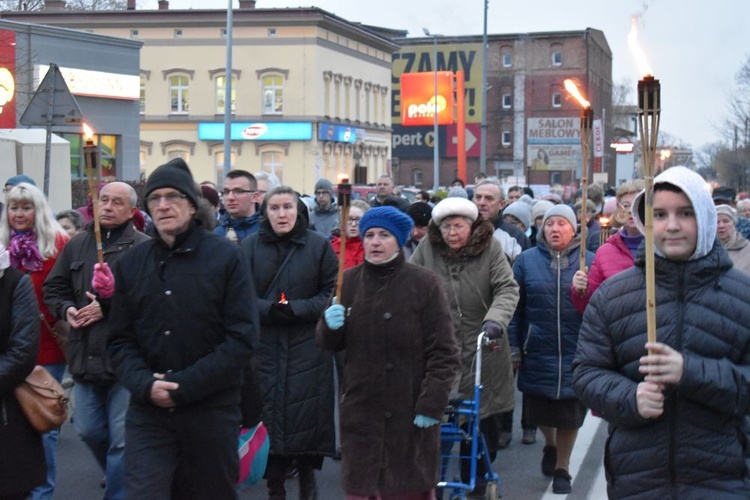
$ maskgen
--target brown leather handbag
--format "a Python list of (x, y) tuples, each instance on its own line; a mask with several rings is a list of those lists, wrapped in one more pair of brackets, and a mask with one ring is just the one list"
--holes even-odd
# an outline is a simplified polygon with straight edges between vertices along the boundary
[(60, 427), (67, 418), (67, 409), (69, 401), (61, 385), (44, 367), (37, 365), (23, 383), (14, 389), (15, 396), (24, 414), (33, 427), (41, 433), (47, 432)]
[(68, 358), (68, 345), (70, 330), (69, 324), (64, 320), (59, 320), (52, 326), (46, 319), (44, 313), (40, 313), (40, 318), (43, 323), (60, 347), (67, 362)]

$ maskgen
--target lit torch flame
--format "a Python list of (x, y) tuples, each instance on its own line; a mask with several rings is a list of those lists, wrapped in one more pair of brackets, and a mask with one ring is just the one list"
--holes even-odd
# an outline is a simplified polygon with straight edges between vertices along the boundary
[(640, 73), (646, 76), (652, 76), (653, 74), (651, 67), (648, 63), (644, 53), (638, 42), (637, 17), (632, 18), (630, 34), (628, 36), (628, 45), (635, 58), (639, 68)]
[(83, 127), (84, 137), (87, 141), (91, 141), (93, 140), (94, 132), (92, 128), (85, 123), (82, 124)]
[(346, 174), (340, 173), (342, 174), (338, 174), (337, 177), (338, 183), (348, 183), (348, 175)]
[(590, 108), (591, 106), (589, 101), (585, 99), (574, 82), (570, 79), (564, 80), (564, 85), (569, 94), (575, 98), (579, 102), (583, 108)]

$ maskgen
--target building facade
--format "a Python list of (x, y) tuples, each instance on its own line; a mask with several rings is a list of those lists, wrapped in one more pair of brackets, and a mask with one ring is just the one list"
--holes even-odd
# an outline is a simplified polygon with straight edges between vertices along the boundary
[[(11, 129), (25, 127), (20, 121), (52, 63), (57, 65), (81, 112), (74, 122), (54, 115), (51, 131), (70, 142), (70, 176), (60, 177), (58, 172), (52, 172), (53, 185), (69, 185), (70, 178), (84, 178), (82, 120), (94, 130), (94, 140), (100, 158), (99, 175), (102, 179), (138, 178), (139, 134), (138, 89), (141, 42), (26, 22), (0, 20), (0, 81), (5, 74), (10, 80), (0, 82), (3, 92), (0, 116), (0, 128)], [(31, 111), (37, 111), (32, 121), (35, 127), (46, 127), (46, 102), (50, 101), (44, 94)], [(55, 94), (58, 104), (66, 100), (57, 90)], [(34, 172), (43, 172), (43, 166), (24, 166), (40, 169)], [(51, 95), (51, 89), (43, 89), (39, 92)], [(36, 178), (37, 183), (41, 187), (43, 179)]]
[(387, 168), (390, 155), (391, 56), (398, 46), (381, 34), (316, 8), (278, 9), (254, 9), (255, 2), (242, 0), (233, 13), (232, 33), (231, 96), (226, 96), (227, 10), (170, 10), (166, 1), (161, 0), (158, 10), (135, 10), (133, 1), (126, 11), (79, 12), (46, 8), (42, 11), (6, 13), (3, 17), (94, 32), (141, 42), (139, 174), (148, 175), (154, 168), (177, 156), (186, 159), (197, 181), (222, 181), (224, 160), (224, 106), (231, 105), (231, 167), (273, 173), (284, 183), (302, 192), (311, 192), (317, 179), (323, 176), (334, 182), (343, 175), (361, 182), (374, 182)]
[[(581, 178), (580, 106), (564, 89), (564, 79), (573, 79), (590, 102), (596, 117), (602, 120), (601, 144), (608, 144), (612, 85), (612, 54), (603, 32), (590, 28), (580, 31), (531, 33), (488, 36), (486, 173), (516, 182), (534, 185), (571, 184)], [(410, 72), (433, 71), (436, 54), (438, 71), (463, 71), (466, 83), (466, 122), (467, 180), (470, 184), (480, 167), (483, 56), (481, 35), (455, 37), (402, 38), (394, 40), (402, 47), (394, 56), (393, 73), (393, 164), (397, 183), (425, 187), (433, 186), (433, 127), (403, 127), (401, 121), (399, 75)], [(456, 147), (456, 126), (439, 126), (440, 185), (448, 185), (457, 175)], [(601, 148), (601, 159), (590, 162), (590, 173), (598, 173), (598, 179), (609, 184), (614, 181), (614, 160), (609, 148)]]

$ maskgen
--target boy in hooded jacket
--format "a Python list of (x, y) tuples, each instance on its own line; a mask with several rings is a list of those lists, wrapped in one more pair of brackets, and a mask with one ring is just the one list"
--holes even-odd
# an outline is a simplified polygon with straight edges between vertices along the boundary
[[(750, 490), (743, 452), (742, 420), (750, 408), (750, 331), (746, 325), (750, 314), (750, 278), (733, 268), (727, 253), (715, 239), (716, 212), (704, 179), (685, 167), (673, 167), (654, 178), (653, 223), (655, 254), (657, 343), (647, 343), (644, 245), (640, 247), (635, 266), (605, 281), (593, 296), (584, 315), (574, 364), (574, 386), (582, 401), (610, 423), (604, 460), (610, 498), (697, 498), (748, 499)], [(644, 195), (642, 191), (633, 202), (633, 217), (643, 232)]]

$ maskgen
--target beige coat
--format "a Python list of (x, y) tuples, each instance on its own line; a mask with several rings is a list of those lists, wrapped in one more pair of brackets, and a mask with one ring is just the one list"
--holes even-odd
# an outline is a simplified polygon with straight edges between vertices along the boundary
[(748, 275), (750, 275), (750, 242), (742, 236), (739, 232), (735, 231), (735, 232), (731, 239), (724, 246), (728, 253), (733, 263), (734, 267)]
[[(472, 227), (472, 234), (466, 246), (457, 252), (450, 250), (444, 242), (438, 227), (431, 223), (427, 237), (423, 238), (409, 261), (435, 271), (441, 277), (451, 308), (453, 325), (459, 349), (461, 362), (461, 376), (457, 389), (462, 393), (473, 395), (476, 342), (484, 321), (494, 321), (506, 332), (519, 298), (519, 290), (512, 271), (499, 242), (492, 237), (494, 229), (491, 223), (478, 220)], [(511, 410), (514, 406), (514, 383), (508, 338), (506, 333), (500, 340), (500, 348), (493, 351), (484, 350), (482, 361), (482, 386), (480, 414), (481, 418)]]

